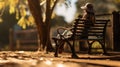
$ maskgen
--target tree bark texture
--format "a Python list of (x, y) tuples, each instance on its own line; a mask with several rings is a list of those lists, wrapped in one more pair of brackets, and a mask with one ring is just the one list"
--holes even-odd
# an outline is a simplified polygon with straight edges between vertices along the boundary
[[(47, 13), (48, 10), (50, 10), (49, 5), (50, 7), (49, 3), (47, 6), (49, 9), (46, 8), (46, 17), (45, 21), (43, 21), (42, 12), (42, 8), (41, 8), (39, 0), (28, 0), (28, 2), (29, 8), (35, 20), (36, 25), (38, 32), (40, 40), (41, 45), (43, 45), (43, 50), (46, 46), (48, 52), (49, 51), (53, 50), (53, 48), (51, 44), (50, 37), (50, 13), (49, 15), (50, 12)], [(49, 0), (46, 1), (49, 2)]]

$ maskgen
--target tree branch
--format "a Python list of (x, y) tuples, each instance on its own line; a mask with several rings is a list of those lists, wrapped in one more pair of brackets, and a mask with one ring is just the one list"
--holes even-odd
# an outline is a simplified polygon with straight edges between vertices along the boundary
[(56, 0), (54, 3), (53, 7), (51, 9), (51, 14), (52, 14), (55, 7), (59, 0)]
[(41, 7), (39, 3), (40, 3), (39, 0), (28, 0), (28, 2), (29, 8), (37, 24), (38, 24), (38, 22), (42, 25), (43, 24), (42, 21), (43, 23), (42, 11)]
[(46, 21), (49, 21), (45, 23), (48, 24), (51, 17), (50, 14), (51, 16), (50, 12), (51, 14), (50, 10), (50, 6), (51, 0), (47, 0), (46, 3)]

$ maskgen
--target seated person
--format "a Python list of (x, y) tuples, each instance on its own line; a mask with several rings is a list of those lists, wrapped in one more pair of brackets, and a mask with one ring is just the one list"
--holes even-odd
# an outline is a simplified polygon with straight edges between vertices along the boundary
[(83, 37), (80, 38), (87, 38), (87, 36), (86, 36), (88, 33), (88, 29), (92, 26), (94, 25), (95, 21), (95, 15), (93, 5), (90, 3), (86, 3), (85, 6), (82, 6), (81, 9), (83, 9), (83, 13), (84, 11), (82, 18), (80, 18), (87, 21), (84, 21), (85, 26), (83, 32)]

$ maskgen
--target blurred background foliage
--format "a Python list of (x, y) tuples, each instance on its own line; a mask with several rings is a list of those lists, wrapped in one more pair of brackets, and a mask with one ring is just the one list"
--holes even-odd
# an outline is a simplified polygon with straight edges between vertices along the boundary
[[(26, 29), (33, 28), (35, 27), (31, 25), (34, 25), (34, 20), (31, 15), (28, 8), (27, 1), (28, 0), (0, 0), (0, 48), (2, 48), (5, 46), (3, 45), (8, 45), (9, 43), (9, 29), (11, 28), (16, 30), (16, 29), (20, 30), (18, 29)], [(80, 13), (82, 16), (82, 10), (79, 8), (84, 5), (85, 5), (85, 3), (89, 2), (93, 3), (94, 7), (95, 5), (95, 10), (96, 14), (107, 13), (112, 13), (114, 11), (120, 11), (120, 0), (78, 0), (76, 3), (77, 12), (76, 13), (74, 17), (75, 19)], [(51, 23), (51, 27), (66, 26), (67, 26), (68, 23), (65, 20), (63, 16), (59, 16), (54, 13), (53, 12), (54, 16), (55, 17), (52, 17)], [(41, 0), (41, 4), (42, 4), (44, 0)], [(68, 0), (69, 2), (72, 0)], [(63, 0), (61, 0), (62, 3)], [(64, 4), (66, 4), (65, 2)], [(69, 5), (68, 7), (70, 7)]]

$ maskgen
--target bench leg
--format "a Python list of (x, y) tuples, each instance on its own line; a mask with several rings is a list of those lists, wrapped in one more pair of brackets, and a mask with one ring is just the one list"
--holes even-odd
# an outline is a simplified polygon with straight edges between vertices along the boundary
[(88, 46), (88, 54), (91, 54), (92, 44), (96, 41), (92, 41), (91, 43), (88, 41), (87, 40)]
[(56, 44), (55, 48), (55, 52), (54, 56), (57, 57), (58, 57), (58, 53), (60, 45), (64, 42), (66, 42), (69, 46), (72, 52), (72, 58), (78, 58), (78, 56), (77, 56), (74, 48), (70, 43), (68, 40), (63, 41), (65, 40), (60, 40), (54, 39), (55, 44)]
[(64, 41), (60, 41), (59, 44), (58, 49), (58, 53), (62, 53), (64, 50), (64, 46), (65, 42)]
[(105, 47), (105, 42), (103, 41), (99, 41), (99, 42), (101, 45), (104, 53), (102, 54), (107, 54)]
[(56, 45), (55, 48), (55, 52), (54, 56), (57, 57), (58, 57), (58, 54), (60, 47), (64, 45), (64, 41), (62, 40), (54, 40)]
[(70, 48), (72, 52), (72, 56), (70, 57), (75, 58), (79, 58), (76, 53), (74, 47), (74, 43), (72, 46), (71, 44), (67, 39), (66, 41)]
[(55, 52), (54, 56), (57, 57), (58, 57), (58, 45), (57, 40), (54, 40), (55, 44), (56, 44), (55, 47)]

